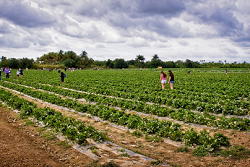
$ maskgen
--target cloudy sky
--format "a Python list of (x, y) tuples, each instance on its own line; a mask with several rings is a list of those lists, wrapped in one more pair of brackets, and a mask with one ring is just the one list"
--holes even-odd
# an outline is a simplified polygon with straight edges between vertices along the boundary
[(127, 60), (135, 59), (137, 55), (143, 55), (146, 59), (146, 61), (150, 61), (154, 54), (158, 54), (159, 58), (164, 61), (172, 61), (189, 59), (195, 61), (205, 60), (206, 62), (213, 61), (217, 62), (220, 60), (230, 62), (250, 62), (250, 0), (153, 0), (54, 0), (0, 0), (0, 56), (12, 57), (19, 58), (26, 57), (35, 59), (49, 52), (68, 51), (73, 51), (78, 55), (83, 51), (87, 52), (88, 56), (96, 60), (103, 60), (119, 58), (123, 58)]

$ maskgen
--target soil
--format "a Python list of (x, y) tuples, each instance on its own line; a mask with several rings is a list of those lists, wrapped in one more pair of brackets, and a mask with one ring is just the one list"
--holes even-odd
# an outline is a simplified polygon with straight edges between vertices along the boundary
[[(60, 142), (56, 139), (49, 141), (47, 141), (39, 135), (39, 127), (29, 126), (24, 126), (24, 121), (20, 119), (16, 113), (5, 108), (5, 109), (1, 107), (0, 120), (0, 166), (85, 166), (89, 165), (93, 166), (99, 164), (95, 160), (71, 147), (69, 149), (55, 143)], [(187, 153), (177, 152), (177, 147), (173, 145), (163, 142), (147, 142), (144, 137), (136, 137), (127, 131), (113, 126), (107, 122), (96, 121), (90, 117), (82, 116), (76, 113), (57, 108), (57, 107), (36, 101), (24, 96), (17, 94), (18, 96), (35, 103), (40, 107), (49, 107), (63, 113), (63, 115), (72, 117), (78, 120), (86, 122), (86, 124), (90, 124), (107, 135), (112, 142), (122, 147), (149, 157), (163, 162), (168, 165), (177, 166), (226, 166), (224, 167), (233, 166), (250, 166), (250, 156), (248, 159), (232, 160), (228, 157), (214, 157), (210, 155), (203, 157), (197, 157), (192, 155), (191, 150)], [(245, 132), (226, 130), (211, 129), (208, 131), (212, 132), (221, 133), (231, 138), (230, 143), (233, 145), (242, 145), (249, 149), (250, 149), (250, 136), (249, 132)], [(138, 159), (135, 157), (121, 157), (109, 151), (100, 149), (100, 154), (106, 154), (98, 162), (109, 162), (111, 158), (115, 160), (116, 164), (121, 164), (120, 161), (124, 160), (133, 161)], [(152, 166), (149, 162), (145, 164)], [(127, 165), (130, 166), (138, 166), (136, 165)]]
[(64, 148), (63, 146), (55, 144), (60, 141), (56, 139), (49, 141), (47, 141), (39, 135), (39, 128), (35, 126), (25, 126), (25, 122), (19, 118), (18, 114), (6, 108), (0, 107), (0, 155), (0, 166), (3, 167), (9, 166), (13, 167), (32, 166), (32, 167), (37, 166), (55, 167), (74, 166), (84, 166), (87, 164), (92, 164), (94, 161), (90, 158), (79, 152), (71, 147), (69, 148)]

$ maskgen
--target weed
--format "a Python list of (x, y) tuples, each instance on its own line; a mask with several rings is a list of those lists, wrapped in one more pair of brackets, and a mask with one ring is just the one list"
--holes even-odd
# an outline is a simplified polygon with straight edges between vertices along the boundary
[(23, 120), (25, 121), (25, 126), (33, 126), (34, 124), (34, 122), (28, 119)]
[(39, 127), (38, 131), (40, 134), (46, 130), (45, 128)]
[(162, 163), (162, 161), (158, 160), (156, 161), (151, 161), (151, 164), (154, 165), (161, 165)]
[(73, 145), (70, 144), (66, 141), (60, 141), (55, 144), (59, 145), (64, 146), (62, 147), (66, 149), (71, 147)]
[(118, 167), (118, 165), (117, 165), (112, 161), (108, 162), (105, 166), (106, 167)]
[(136, 150), (134, 152), (138, 154), (144, 155), (142, 153)]
[(122, 132), (121, 137), (125, 137), (125, 134), (123, 133)]
[(92, 153), (98, 156), (100, 156), (98, 152), (98, 148), (94, 146), (91, 147), (87, 149), (90, 149)]
[(177, 152), (189, 152), (189, 150), (187, 146), (183, 147), (177, 148)]
[(124, 153), (119, 155), (122, 157), (126, 157), (130, 156), (126, 153)]
[(45, 138), (46, 141), (54, 140), (56, 138), (54, 133), (51, 131), (46, 131), (48, 132), (44, 132), (44, 133), (41, 137)]
[(215, 162), (222, 162), (222, 159), (216, 159)]
[(161, 142), (164, 140), (160, 137), (154, 136), (150, 136), (146, 135), (145, 138), (147, 142)]
[(208, 155), (208, 153), (205, 147), (203, 146), (200, 146), (196, 147), (193, 151), (193, 155), (196, 156), (204, 156)]
[(125, 152), (125, 151), (124, 147), (123, 149), (119, 150), (121, 152)]
[(98, 155), (98, 149), (95, 149), (91, 150), (92, 153), (96, 155)]
[(139, 138), (140, 137), (142, 136), (142, 132), (138, 130), (135, 130), (135, 131), (131, 133), (133, 135)]
[(130, 134), (130, 131), (128, 130), (125, 132), (128, 134)]
[(236, 132), (237, 131), (233, 130), (231, 131), (231, 135), (235, 134)]
[(108, 125), (110, 123), (106, 121), (101, 124), (103, 125)]
[(97, 163), (100, 162), (98, 160), (94, 160), (91, 164), (87, 165), (84, 166), (89, 167), (99, 167), (101, 166)]
[(243, 158), (247, 158), (250, 154), (250, 150), (247, 149), (243, 146), (233, 146), (226, 150), (221, 150), (219, 153), (223, 156), (229, 156), (231, 160), (232, 159), (237, 160)]

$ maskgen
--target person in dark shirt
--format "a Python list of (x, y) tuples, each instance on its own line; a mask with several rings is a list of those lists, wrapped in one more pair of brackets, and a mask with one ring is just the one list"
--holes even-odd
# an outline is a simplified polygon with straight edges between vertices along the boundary
[(170, 69), (168, 72), (170, 77), (169, 78), (169, 82), (168, 83), (170, 84), (170, 88), (173, 89), (174, 79), (174, 75)]
[(65, 75), (62, 71), (60, 76), (61, 78), (61, 82), (64, 83), (64, 81)]
[(19, 75), (21, 79), (23, 75), (23, 71), (22, 68), (19, 68), (20, 73), (19, 74)]

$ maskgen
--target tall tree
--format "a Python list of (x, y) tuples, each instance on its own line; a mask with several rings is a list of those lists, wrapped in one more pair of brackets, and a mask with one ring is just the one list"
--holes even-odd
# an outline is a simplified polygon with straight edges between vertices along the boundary
[(151, 59), (154, 60), (159, 60), (159, 58), (157, 54), (154, 54), (153, 58)]
[(115, 59), (115, 68), (120, 68), (120, 69), (124, 68), (128, 68), (128, 66), (127, 62), (123, 59)]
[(57, 64), (58, 63), (63, 60), (64, 55), (64, 51), (60, 50), (57, 55), (56, 60)]
[(3, 56), (2, 55), (1, 60), (2, 62), (8, 59), (6, 58), (8, 57)]
[(80, 57), (84, 59), (84, 58), (88, 57), (87, 54), (89, 54), (85, 51), (81, 51), (83, 52), (80, 54)]
[(142, 63), (145, 59), (143, 55), (137, 55), (136, 60), (138, 63), (139, 68), (141, 68)]
[(152, 57), (151, 62), (151, 67), (156, 68), (161, 65), (162, 62), (159, 58), (157, 54), (156, 54)]
[(110, 68), (114, 68), (114, 64), (112, 60), (108, 59), (107, 63), (106, 61), (106, 66)]

